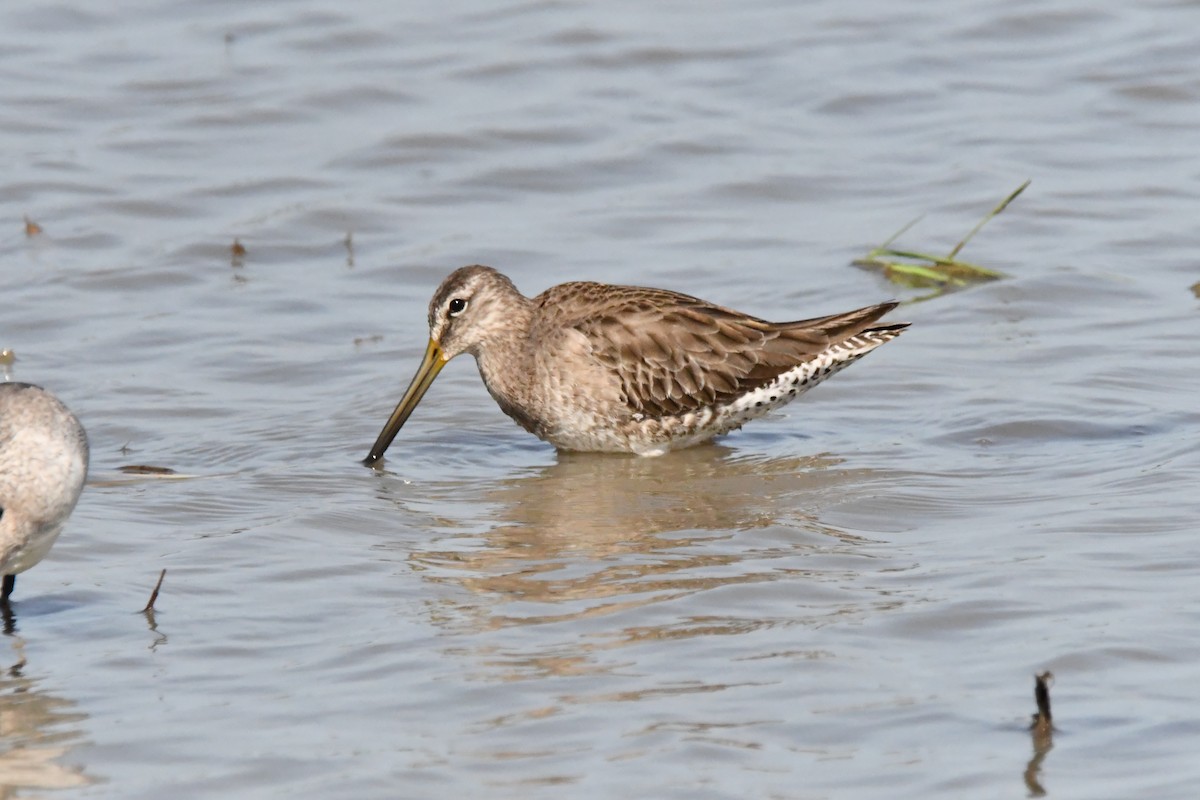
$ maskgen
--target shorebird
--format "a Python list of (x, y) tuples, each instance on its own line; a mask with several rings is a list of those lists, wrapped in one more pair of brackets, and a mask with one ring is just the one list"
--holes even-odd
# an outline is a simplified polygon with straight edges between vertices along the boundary
[(416, 374), (363, 462), (370, 467), (379, 461), (444, 365), (462, 352), (474, 355), (486, 388), (505, 413), (530, 432), (562, 450), (634, 453), (649, 456), (694, 445), (730, 431), (783, 405), (901, 333), (908, 323), (873, 324), (898, 304), (887, 302), (825, 317), (776, 324), (670, 290), (585, 282), (563, 283), (529, 299), (520, 293), (509, 278), (489, 266), (463, 266), (448, 276), (434, 294), (427, 311), (431, 338)]
[(76, 417), (52, 394), (41, 387), (19, 382), (0, 383), (0, 573), (3, 577), (0, 601), (6, 608), (15, 585), (16, 575), (36, 565), (47, 554), (76, 504), (87, 474), (89, 450), (85, 431)]

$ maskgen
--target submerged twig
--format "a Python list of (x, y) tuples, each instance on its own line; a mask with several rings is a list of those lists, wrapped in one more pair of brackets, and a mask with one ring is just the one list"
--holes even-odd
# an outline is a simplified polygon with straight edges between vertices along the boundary
[(154, 605), (158, 596), (167, 571), (164, 567), (160, 573), (158, 580), (151, 594), (148, 602), (142, 610), (142, 613), (152, 613), (154, 610)]

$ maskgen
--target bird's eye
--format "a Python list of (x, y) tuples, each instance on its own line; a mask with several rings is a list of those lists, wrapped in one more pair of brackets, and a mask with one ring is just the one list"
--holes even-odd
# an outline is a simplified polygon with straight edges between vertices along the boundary
[(452, 317), (461, 314), (467, 307), (467, 300), (460, 298), (453, 298), (448, 305), (448, 314)]

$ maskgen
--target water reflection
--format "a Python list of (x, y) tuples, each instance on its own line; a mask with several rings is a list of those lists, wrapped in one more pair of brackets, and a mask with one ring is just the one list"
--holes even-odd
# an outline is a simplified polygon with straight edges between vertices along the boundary
[[(600, 616), (675, 599), (708, 589), (809, 575), (818, 580), (830, 581), (830, 568), (810, 568), (801, 562), (806, 554), (859, 554), (866, 540), (820, 523), (817, 511), (875, 476), (868, 471), (840, 469), (841, 459), (826, 455), (782, 458), (739, 457), (729, 448), (707, 445), (656, 459), (561, 453), (556, 463), (535, 473), (467, 489), (459, 482), (434, 501), (443, 515), (448, 508), (486, 514), (482, 534), (439, 539), (439, 547), (413, 553), (410, 558), (432, 582), (457, 584), (471, 590), (465, 602), (459, 592), (431, 611), (440, 626), (484, 630)], [(666, 629), (653, 625), (626, 627), (617, 638), (624, 642), (703, 635), (717, 632), (736, 633), (771, 623), (767, 620), (708, 619)], [(572, 656), (555, 655), (553, 672), (586, 669)], [(746, 531), (762, 531), (752, 546), (744, 540)], [(470, 519), (452, 523), (447, 526), (470, 527)], [(430, 486), (420, 490), (428, 500)]]
[(1046, 791), (1041, 783), (1041, 767), (1046, 756), (1053, 747), (1053, 728), (1049, 725), (1035, 725), (1030, 728), (1033, 747), (1033, 754), (1024, 771), (1023, 776), (1030, 797), (1042, 797), (1046, 795)]
[(154, 636), (148, 647), (149, 650), (154, 651), (161, 645), (167, 644), (168, 638), (167, 633), (159, 631), (156, 619), (156, 613), (152, 605), (149, 605), (141, 611), (146, 620), (149, 632)]
[(89, 785), (92, 781), (80, 767), (59, 763), (82, 736), (82, 724), (87, 716), (74, 710), (75, 703), (64, 698), (54, 696), (38, 688), (39, 680), (28, 676), (23, 641), (15, 636), (10, 638), (16, 661), (0, 674), (0, 798), (15, 797), (29, 789), (62, 789)]

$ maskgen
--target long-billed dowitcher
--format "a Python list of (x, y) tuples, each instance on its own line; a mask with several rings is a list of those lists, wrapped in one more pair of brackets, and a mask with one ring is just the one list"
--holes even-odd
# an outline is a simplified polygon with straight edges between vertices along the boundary
[(34, 566), (47, 554), (76, 504), (87, 474), (89, 450), (85, 431), (76, 417), (50, 392), (29, 383), (0, 383), (0, 574), (3, 578), (0, 602), (6, 605), (15, 585), (16, 575)]
[(430, 342), (415, 376), (363, 462), (369, 466), (377, 463), (445, 364), (460, 353), (473, 354), (486, 387), (503, 411), (527, 430), (563, 450), (617, 452), (656, 455), (694, 445), (730, 431), (781, 406), (901, 333), (908, 323), (872, 325), (897, 303), (883, 303), (844, 313), (799, 321), (774, 323), (672, 291), (578, 281), (558, 285), (533, 298), (524, 297), (507, 277), (491, 267), (476, 265), (457, 269), (439, 286), (429, 305)]

